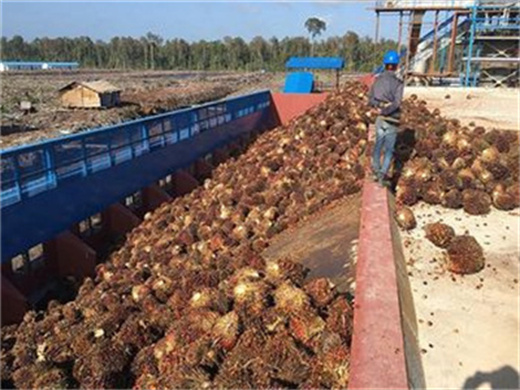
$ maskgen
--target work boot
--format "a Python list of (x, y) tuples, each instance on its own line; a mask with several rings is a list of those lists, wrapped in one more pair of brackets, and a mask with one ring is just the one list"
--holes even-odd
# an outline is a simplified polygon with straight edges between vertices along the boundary
[(383, 176), (378, 180), (378, 183), (381, 187), (386, 188), (390, 188), (391, 186), (391, 181), (387, 178)]

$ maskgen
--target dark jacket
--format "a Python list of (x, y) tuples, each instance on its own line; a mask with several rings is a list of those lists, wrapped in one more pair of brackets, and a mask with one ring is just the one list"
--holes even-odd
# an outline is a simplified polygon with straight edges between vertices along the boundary
[(403, 82), (396, 76), (395, 72), (389, 71), (383, 71), (376, 79), (370, 91), (369, 100), (370, 106), (381, 108), (381, 115), (384, 117), (388, 117), (396, 119), (399, 119), (400, 113), (400, 109), (403, 96)]

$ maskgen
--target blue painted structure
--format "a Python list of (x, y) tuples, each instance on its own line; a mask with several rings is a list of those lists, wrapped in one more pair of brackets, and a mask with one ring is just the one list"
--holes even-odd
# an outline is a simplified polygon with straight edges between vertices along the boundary
[(31, 62), (21, 61), (0, 61), (0, 67), (4, 70), (34, 70), (57, 69), (76, 69), (80, 66), (78, 62), (37, 62), (29, 61)]
[(314, 83), (313, 74), (309, 72), (293, 72), (288, 74), (285, 81), (284, 93), (310, 93), (313, 91)]
[[(336, 70), (336, 86), (339, 87), (339, 70), (344, 69), (345, 61), (339, 57), (291, 57), (286, 63), (286, 69), (311, 69), (332, 70)], [(286, 79), (284, 90), (285, 93), (308, 93), (312, 92), (314, 84), (314, 78), (311, 72), (294, 72), (293, 73), (289, 73)]]
[(247, 132), (272, 128), (278, 124), (278, 118), (269, 91), (261, 91), (253, 94), (210, 103), (187, 109), (175, 111), (75, 135), (67, 136), (30, 145), (5, 150), (0, 153), (1, 186), (0, 199), (2, 215), (1, 248), (2, 262), (8, 262), (13, 257), (33, 246), (51, 239), (73, 225), (181, 168), (187, 167), (200, 158)]

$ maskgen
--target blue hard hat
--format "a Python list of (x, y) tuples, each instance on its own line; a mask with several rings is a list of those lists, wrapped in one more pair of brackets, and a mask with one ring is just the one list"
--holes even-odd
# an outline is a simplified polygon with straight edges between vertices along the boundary
[(395, 65), (399, 64), (400, 58), (399, 59), (399, 54), (394, 50), (390, 50), (386, 52), (383, 59), (383, 63), (386, 65)]

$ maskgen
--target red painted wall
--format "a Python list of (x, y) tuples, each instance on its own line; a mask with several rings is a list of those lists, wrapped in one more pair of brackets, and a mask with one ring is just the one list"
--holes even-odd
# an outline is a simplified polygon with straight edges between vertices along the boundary
[(287, 93), (272, 93), (272, 98), (281, 124), (286, 125), (290, 120), (303, 114), (309, 109), (325, 100), (329, 93), (301, 94)]

